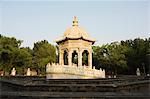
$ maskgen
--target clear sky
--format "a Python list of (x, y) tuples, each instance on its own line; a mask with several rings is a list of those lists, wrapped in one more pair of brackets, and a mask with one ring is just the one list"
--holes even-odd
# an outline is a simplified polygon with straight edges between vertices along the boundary
[(49, 41), (50, 43), (55, 44), (55, 39), (63, 35), (64, 31), (69, 27), (71, 27), (72, 23), (73, 16), (77, 16), (79, 21), (79, 26), (85, 28), (88, 34), (97, 40), (95, 44), (100, 44), (100, 45), (113, 42), (113, 41), (117, 41), (138, 38), (138, 37), (143, 38), (150, 37), (150, 1), (148, 0), (91, 0), (76, 0), (78, 1), (72, 0), (73, 1), (61, 0), (63, 1), (58, 0), (54, 1), (55, 0), (0, 0), (0, 34), (11, 37), (15, 37), (18, 39), (23, 40), (22, 46), (26, 47), (27, 46), (33, 47), (34, 42), (40, 41), (45, 39)]

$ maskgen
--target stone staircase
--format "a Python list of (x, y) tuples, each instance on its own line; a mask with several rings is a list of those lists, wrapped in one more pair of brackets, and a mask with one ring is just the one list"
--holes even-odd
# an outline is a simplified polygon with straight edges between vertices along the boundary
[(150, 80), (142, 77), (121, 78), (113, 79), (115, 78), (107, 79), (109, 78), (103, 79), (52, 79), (46, 80), (45, 77), (24, 77), (17, 76), (19, 77), (1, 77), (0, 79), (1, 95), (1, 99), (38, 99), (57, 98), (86, 98), (93, 98), (112, 99), (118, 99), (122, 98), (125, 99), (130, 98), (134, 99), (136, 98), (140, 99), (142, 98), (146, 99), (150, 98)]

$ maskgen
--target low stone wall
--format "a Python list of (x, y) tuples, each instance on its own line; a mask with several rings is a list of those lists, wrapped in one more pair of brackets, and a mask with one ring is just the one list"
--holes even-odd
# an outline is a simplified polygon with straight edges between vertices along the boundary
[(100, 67), (100, 70), (98, 70), (94, 68), (93, 69), (86, 66), (70, 66), (66, 65), (52, 64), (53, 65), (49, 64), (46, 66), (47, 79), (60, 79), (58, 78), (63, 79), (83, 79), (98, 78), (105, 78), (105, 70), (102, 70)]

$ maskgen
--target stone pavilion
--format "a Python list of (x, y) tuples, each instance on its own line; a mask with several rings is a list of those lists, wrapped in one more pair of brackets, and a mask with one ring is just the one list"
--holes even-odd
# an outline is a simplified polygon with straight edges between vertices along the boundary
[(100, 68), (100, 70), (96, 70), (94, 66), (92, 66), (92, 45), (94, 44), (95, 40), (94, 38), (90, 37), (86, 31), (82, 28), (78, 26), (78, 22), (77, 17), (74, 17), (72, 27), (68, 28), (64, 33), (64, 35), (56, 40), (57, 45), (58, 43), (59, 51), (59, 63), (54, 63), (50, 64), (49, 62), (46, 67), (47, 79), (68, 79), (73, 78), (77, 79), (94, 78), (105, 78), (105, 70)]

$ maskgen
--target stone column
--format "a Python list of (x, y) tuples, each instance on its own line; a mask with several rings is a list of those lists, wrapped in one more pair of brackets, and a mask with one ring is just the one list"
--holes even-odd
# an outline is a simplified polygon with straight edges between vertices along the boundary
[(72, 51), (70, 49), (68, 52), (68, 62), (69, 66), (72, 66)]
[(63, 50), (60, 50), (59, 53), (59, 64), (62, 65), (63, 65)]
[(61, 58), (62, 62), (62, 65), (64, 65), (64, 51), (62, 49), (62, 60)]
[(92, 51), (89, 51), (88, 60), (88, 64), (91, 69), (92, 69)]
[(78, 53), (78, 66), (82, 66), (82, 50), (79, 50)]

